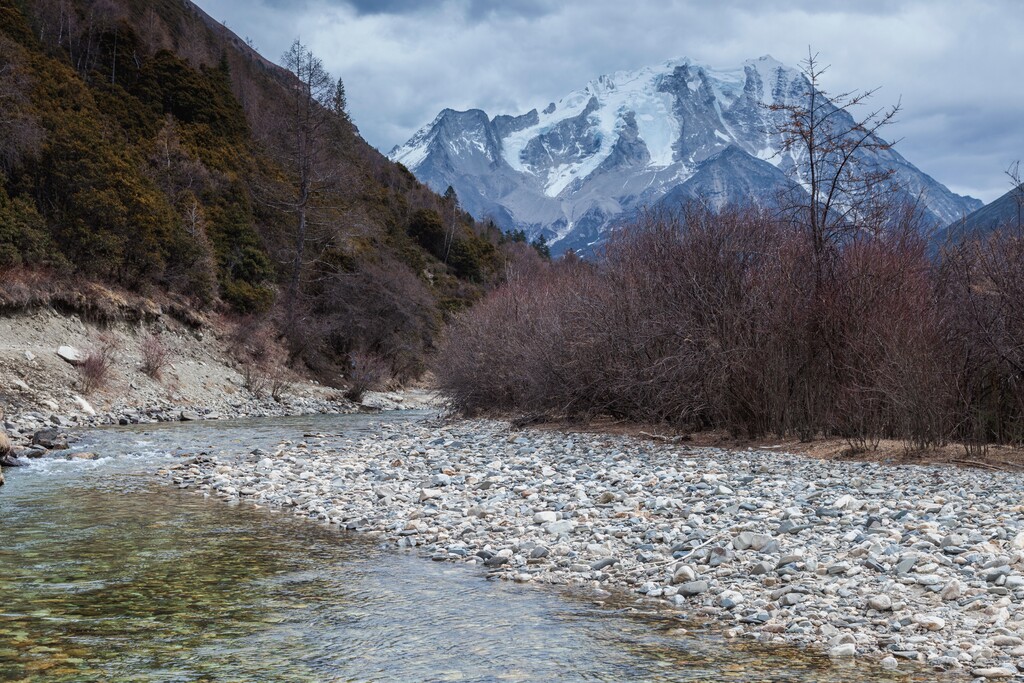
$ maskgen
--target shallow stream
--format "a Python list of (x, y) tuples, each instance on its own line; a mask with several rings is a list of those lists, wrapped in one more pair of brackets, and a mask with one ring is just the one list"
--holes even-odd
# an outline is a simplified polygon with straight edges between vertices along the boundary
[(482, 569), (429, 561), (413, 553), (379, 547), (367, 538), (247, 504), (231, 505), (174, 488), (152, 474), (184, 453), (245, 453), (313, 433), (329, 434), (340, 446), (369, 432), (376, 421), (418, 419), (423, 415), (398, 413), (382, 416), (322, 416), (111, 428), (90, 432), (76, 448), (101, 454), (97, 461), (39, 460), (24, 468), (7, 470), (7, 484), (0, 493), (0, 681), (792, 681), (831, 682), (938, 681), (934, 672), (892, 673), (860, 663), (837, 664), (807, 651), (724, 640), (712, 628), (684, 622), (678, 612), (641, 606), (626, 595), (600, 602), (592, 593), (492, 582)]

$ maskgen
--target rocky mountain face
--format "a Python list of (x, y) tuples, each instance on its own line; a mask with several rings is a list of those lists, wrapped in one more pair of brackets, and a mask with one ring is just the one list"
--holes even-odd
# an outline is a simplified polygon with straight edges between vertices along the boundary
[[(713, 70), (684, 58), (656, 66), (603, 76), (556, 102), (519, 116), (490, 116), (480, 109), (461, 112), (446, 109), (389, 155), (438, 192), (453, 186), (464, 208), (478, 218), (490, 217), (504, 228), (523, 228), (531, 237), (545, 235), (556, 251), (592, 249), (614, 225), (642, 208), (698, 199), (719, 208), (729, 202), (763, 202), (801, 181), (802, 159), (780, 152), (782, 142), (767, 105), (799, 102), (806, 96), (808, 84), (802, 73), (765, 56), (731, 70)], [(926, 219), (945, 226), (982, 206), (977, 199), (956, 195), (891, 149), (865, 153), (864, 163), (894, 171), (891, 179), (908, 198), (921, 198)]]
[(1021, 218), (1024, 213), (1024, 183), (1003, 195), (992, 202), (983, 206), (962, 219), (955, 222), (948, 227), (948, 235), (952, 242), (957, 242), (978, 235), (983, 235), (1001, 228), (1008, 228), (1012, 229), (1021, 225)]

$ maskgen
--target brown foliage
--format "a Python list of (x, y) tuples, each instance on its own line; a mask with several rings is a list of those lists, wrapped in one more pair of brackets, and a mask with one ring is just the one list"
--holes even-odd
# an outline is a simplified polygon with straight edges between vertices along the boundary
[(725, 429), (737, 435), (795, 434), (803, 438), (825, 435), (845, 438), (857, 449), (871, 448), (882, 438), (900, 438), (916, 449), (952, 441), (1024, 442), (1024, 303), (1024, 239), (1006, 232), (944, 256), (939, 262), (930, 257), (915, 210), (911, 206), (831, 244), (831, 257), (823, 262), (808, 231), (755, 210), (729, 209), (718, 214), (694, 207), (681, 216), (649, 216), (611, 240), (603, 259), (592, 265), (566, 260), (526, 278), (515, 278), (455, 321), (433, 367), (441, 388), (464, 412), (513, 411), (585, 419), (600, 414), (636, 421), (661, 421), (683, 429)]
[(160, 380), (163, 371), (169, 363), (170, 350), (159, 336), (146, 333), (141, 337), (139, 347), (142, 358), (142, 372), (155, 380)]
[(87, 352), (84, 358), (77, 367), (79, 373), (81, 390), (85, 394), (90, 394), (106, 386), (109, 381), (115, 360), (116, 350), (116, 343), (112, 337), (101, 336), (98, 344)]

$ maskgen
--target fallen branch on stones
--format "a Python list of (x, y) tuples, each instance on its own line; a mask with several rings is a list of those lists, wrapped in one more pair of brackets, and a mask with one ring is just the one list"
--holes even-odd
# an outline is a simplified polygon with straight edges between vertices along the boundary
[(652, 433), (644, 431), (639, 431), (638, 435), (642, 437), (657, 441), (675, 444), (677, 444), (687, 439), (684, 435), (679, 435), (671, 436)]
[(1012, 463), (1000, 462), (994, 464), (971, 460), (956, 459), (951, 461), (952, 463), (959, 464), (991, 470), (998, 471), (1006, 471), (1017, 468)]

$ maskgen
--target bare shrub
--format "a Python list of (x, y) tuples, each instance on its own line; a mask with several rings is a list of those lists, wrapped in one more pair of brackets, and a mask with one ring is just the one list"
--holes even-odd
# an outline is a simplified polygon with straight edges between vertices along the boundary
[(275, 378), (284, 377), (287, 355), (270, 320), (263, 318), (247, 318), (238, 321), (229, 340), (231, 353), (239, 363), (243, 386), (256, 398), (262, 398), (273, 393), (276, 386), (278, 395), (283, 397), (286, 388), (284, 383), (276, 383)]
[(163, 371), (169, 363), (170, 351), (160, 336), (146, 333), (140, 338), (139, 347), (142, 358), (142, 372), (155, 380), (159, 381)]
[(440, 327), (441, 317), (431, 293), (420, 279), (405, 265), (390, 260), (378, 263), (363, 263), (356, 270), (325, 274), (320, 284), (320, 293), (310, 317), (319, 321), (317, 325), (291, 329), (289, 333), (290, 346), (300, 352), (293, 354), (314, 366), (327, 363), (317, 363), (317, 354), (347, 362), (352, 354), (365, 350), (389, 361), (388, 373), (401, 383), (421, 376), (426, 368), (424, 358), (433, 346)]
[(241, 371), (243, 382), (243, 387), (249, 391), (257, 399), (264, 397), (271, 382), (267, 373), (261, 366), (254, 362), (250, 362), (242, 365)]
[(452, 322), (433, 364), (439, 388), (462, 412), (503, 412), (585, 419), (601, 414), (632, 421), (662, 421), (683, 429), (725, 429), (736, 435), (792, 434), (807, 439), (820, 435), (844, 438), (854, 450), (874, 449), (882, 438), (904, 439), (908, 451), (941, 446), (954, 439), (974, 454), (984, 454), (987, 443), (1024, 443), (1024, 252), (1024, 235), (1012, 226), (936, 256), (931, 253), (918, 207), (890, 205), (873, 212), (872, 221), (816, 250), (812, 231), (755, 209), (727, 209), (718, 213), (692, 205), (679, 215), (650, 215), (613, 237), (601, 258), (587, 264), (570, 258), (516, 276)]
[[(699, 206), (678, 215), (650, 215), (612, 239), (601, 259), (591, 265), (567, 260), (510, 282), (454, 321), (433, 366), (440, 389), (464, 412), (509, 411), (586, 419), (598, 413), (635, 421), (659, 421), (687, 429), (725, 429), (737, 435), (795, 434), (807, 440), (817, 435), (842, 436), (857, 450), (874, 448), (882, 438), (905, 438), (912, 449), (941, 445), (981, 415), (1020, 415), (1002, 404), (1019, 398), (1019, 376), (1010, 372), (1019, 352), (1011, 341), (1024, 327), (1014, 327), (1024, 292), (1013, 288), (1024, 276), (1013, 272), (1016, 254), (1005, 242), (974, 256), (959, 269), (985, 282), (983, 289), (949, 276), (929, 256), (915, 207), (878, 214), (886, 219), (835, 244), (825, 260), (805, 230), (754, 209), (729, 209), (715, 214)], [(985, 318), (974, 326), (988, 331), (982, 337), (950, 323), (972, 308)], [(1020, 432), (1021, 422), (1005, 421), (984, 427), (986, 438), (1006, 438)], [(1002, 363), (1000, 372), (963, 371), (973, 364), (985, 369)], [(963, 303), (984, 291), (983, 302)]]
[(350, 368), (347, 374), (348, 386), (344, 394), (347, 399), (354, 402), (360, 402), (367, 391), (378, 389), (382, 387), (388, 378), (388, 364), (384, 359), (369, 353), (357, 352), (350, 355)]
[(442, 343), (434, 369), (439, 386), (457, 408), (470, 413), (490, 410), (547, 409), (570, 400), (568, 393), (585, 383), (582, 377), (575, 383), (561, 382), (558, 374), (564, 364), (559, 361), (566, 337), (562, 332), (562, 310), (572, 304), (572, 298), (563, 287), (575, 287), (582, 276), (563, 267), (545, 272), (534, 279), (511, 278), (508, 283), (471, 309), (456, 318)]
[(972, 449), (989, 442), (1024, 444), (1024, 347), (1020, 344), (1024, 336), (1024, 234), (1011, 223), (991, 235), (963, 245), (946, 255), (943, 265), (943, 311), (950, 321), (946, 340), (955, 356), (955, 379), (959, 400), (956, 436)]
[(285, 370), (279, 370), (273, 373), (269, 379), (269, 392), (274, 401), (281, 403), (287, 395), (291, 394), (293, 384)]
[(96, 346), (88, 350), (77, 368), (79, 375), (81, 391), (85, 394), (90, 394), (106, 386), (110, 379), (112, 369), (114, 364), (117, 347), (116, 342), (112, 336), (101, 335), (99, 342)]

